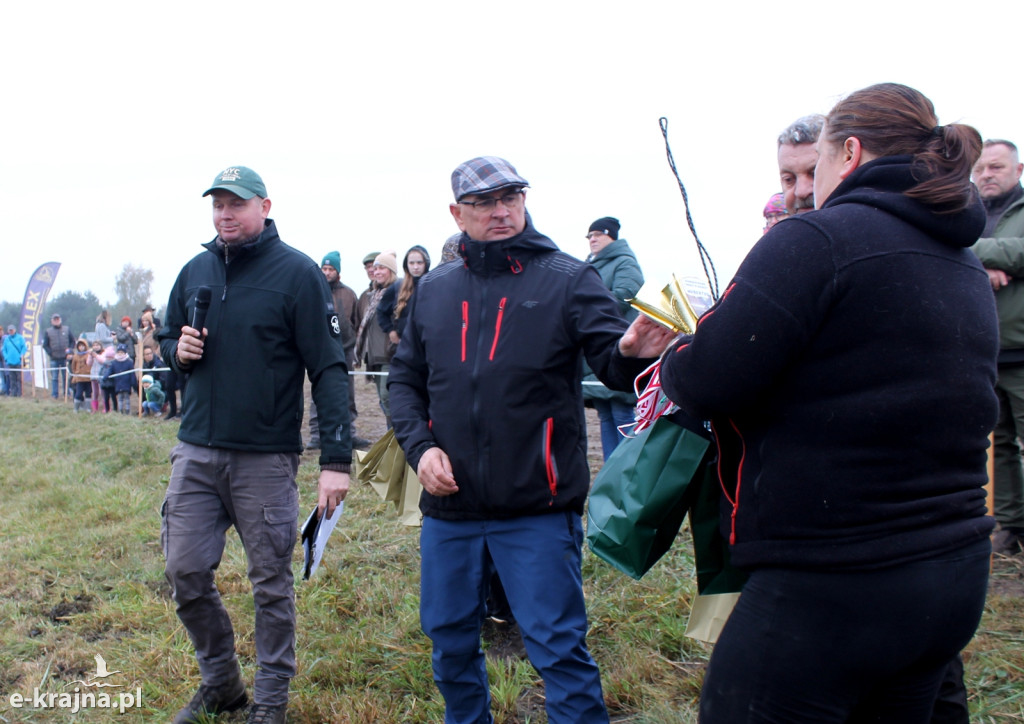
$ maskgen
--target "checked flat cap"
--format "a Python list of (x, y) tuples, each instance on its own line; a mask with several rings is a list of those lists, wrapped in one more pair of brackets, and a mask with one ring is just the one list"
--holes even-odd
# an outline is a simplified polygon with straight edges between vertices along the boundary
[(530, 184), (520, 176), (509, 162), (499, 157), (491, 156), (483, 156), (472, 159), (461, 164), (452, 172), (451, 179), (453, 193), (457, 202), (467, 195), (486, 193), (509, 187), (525, 187)]

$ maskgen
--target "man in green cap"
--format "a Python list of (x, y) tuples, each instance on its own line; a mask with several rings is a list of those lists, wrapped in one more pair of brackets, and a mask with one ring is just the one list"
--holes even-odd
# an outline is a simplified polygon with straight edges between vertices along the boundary
[(254, 639), (257, 661), (249, 723), (274, 724), (285, 723), (290, 679), (295, 675), (295, 612), (292, 555), (297, 536), (299, 510), (296, 477), (302, 445), (300, 426), (304, 376), (308, 373), (324, 434), (321, 447), (318, 504), (321, 514), (331, 516), (348, 491), (351, 455), (347, 365), (340, 340), (341, 326), (329, 288), (315, 260), (283, 243), (269, 214), (271, 203), (262, 179), (253, 170), (236, 165), (221, 172), (203, 196), (211, 196), (216, 237), (180, 271), (169, 298), (165, 326), (156, 334), (162, 357), (179, 373), (189, 372), (178, 445), (170, 452), (172, 468), (163, 507), (161, 537), (177, 612), (195, 648), (203, 683), (172, 722), (182, 724), (246, 706), (247, 696), (235, 650), (233, 628), (213, 577), (223, 554), (227, 529), (234, 525), (245, 548), (255, 610)]

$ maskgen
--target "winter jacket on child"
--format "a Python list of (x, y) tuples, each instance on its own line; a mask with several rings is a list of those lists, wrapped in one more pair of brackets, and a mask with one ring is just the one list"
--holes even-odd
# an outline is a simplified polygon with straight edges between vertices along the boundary
[(145, 375), (142, 380), (144, 397), (146, 402), (155, 404), (162, 407), (166, 397), (159, 382), (151, 379), (149, 375)]
[(128, 372), (134, 369), (134, 361), (122, 350), (118, 350), (115, 355), (114, 359), (111, 363), (106, 377), (113, 385), (114, 391), (118, 393), (125, 392), (130, 392), (135, 379), (134, 375), (127, 374), (117, 375), (121, 372)]

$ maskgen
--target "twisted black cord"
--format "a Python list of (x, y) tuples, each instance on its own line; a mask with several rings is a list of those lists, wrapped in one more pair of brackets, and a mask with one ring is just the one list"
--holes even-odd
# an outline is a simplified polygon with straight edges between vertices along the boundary
[(719, 300), (719, 289), (717, 275), (713, 262), (708, 251), (698, 237), (690, 212), (687, 193), (677, 170), (668, 139), (668, 121), (667, 117), (660, 117), (659, 122), (664, 140), (668, 163), (674, 175), (683, 199), (687, 223), (696, 243), (705, 275), (709, 285), (709, 290), (714, 302)]

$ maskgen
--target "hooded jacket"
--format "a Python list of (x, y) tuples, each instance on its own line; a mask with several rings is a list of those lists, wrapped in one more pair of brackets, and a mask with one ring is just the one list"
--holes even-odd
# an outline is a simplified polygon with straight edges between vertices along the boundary
[(87, 383), (91, 381), (91, 370), (92, 366), (89, 354), (88, 346), (80, 347), (80, 343), (76, 343), (75, 350), (69, 364), (72, 376), (70, 380), (72, 384), (81, 383)]
[(598, 271), (604, 284), (618, 301), (620, 311), (627, 320), (632, 320), (638, 315), (637, 311), (630, 306), (627, 300), (632, 299), (644, 284), (644, 278), (634, 253), (624, 237), (613, 241), (595, 254), (591, 254), (587, 259)]
[(942, 555), (988, 537), (994, 523), (985, 514), (986, 450), (998, 407), (994, 393), (999, 332), (988, 277), (969, 248), (985, 223), (980, 200), (961, 213), (940, 214), (901, 193), (914, 184), (909, 156), (879, 158), (860, 167), (832, 192), (822, 210), (782, 220), (754, 246), (720, 301), (702, 317), (692, 341), (676, 345), (665, 355), (660, 376), (665, 394), (686, 410), (714, 422), (724, 489), (722, 531), (731, 544), (732, 560), (738, 567), (776, 566), (823, 570), (878, 568)]
[(430, 269), (430, 258), (426, 249), (420, 245), (414, 245), (406, 253), (403, 259), (402, 266), (405, 276), (396, 280), (385, 291), (380, 300), (377, 310), (377, 322), (386, 335), (390, 335), (390, 331), (395, 331), (400, 339), (403, 334), (408, 317), (408, 301), (400, 313), (395, 314), (405, 279), (409, 279), (414, 293), (422, 276), (418, 277), (411, 274), (408, 263), (410, 254), (415, 251), (421, 255), (425, 263), (424, 275)]
[(161, 405), (165, 402), (166, 396), (159, 381), (154, 380), (148, 388), (143, 387), (143, 392), (145, 397), (145, 401)]
[[(631, 307), (627, 300), (634, 298), (644, 283), (644, 277), (634, 254), (624, 237), (613, 241), (595, 254), (588, 256), (587, 261), (598, 271), (603, 283), (617, 300), (619, 311), (627, 321), (632, 321), (639, 313)], [(585, 384), (583, 388), (584, 399), (609, 400), (630, 406), (635, 405), (637, 400), (635, 393), (609, 390), (604, 386)], [(598, 381), (590, 370), (584, 368), (584, 381)]]
[(525, 230), (509, 240), (481, 243), (462, 236), (463, 264), (445, 264), (423, 276), (411, 301), (409, 319), (390, 370), (389, 389), (395, 434), (414, 470), (426, 449), (438, 446), (449, 456), (460, 492), (440, 498), (424, 492), (419, 506), (425, 515), (445, 519), (507, 518), (565, 510), (581, 513), (590, 482), (580, 380), (581, 353), (606, 384), (625, 390), (650, 360), (625, 360), (616, 345), (627, 326), (593, 267), (558, 250), (551, 240), (537, 232), (528, 218)]
[[(162, 358), (178, 372), (189, 371), (178, 438), (185, 442), (209, 447), (266, 452), (300, 452), (303, 448), (300, 430), (304, 376), (308, 370), (321, 431), (321, 464), (351, 462), (346, 362), (340, 339), (341, 329), (327, 282), (315, 261), (281, 241), (273, 221), (268, 219), (258, 240), (240, 247), (223, 245), (214, 239), (181, 270), (170, 295), (164, 327), (157, 333)], [(184, 368), (175, 355), (182, 327), (189, 324), (195, 305), (196, 290), (202, 285), (211, 288), (211, 300), (204, 327), (208, 329), (203, 358)]]

